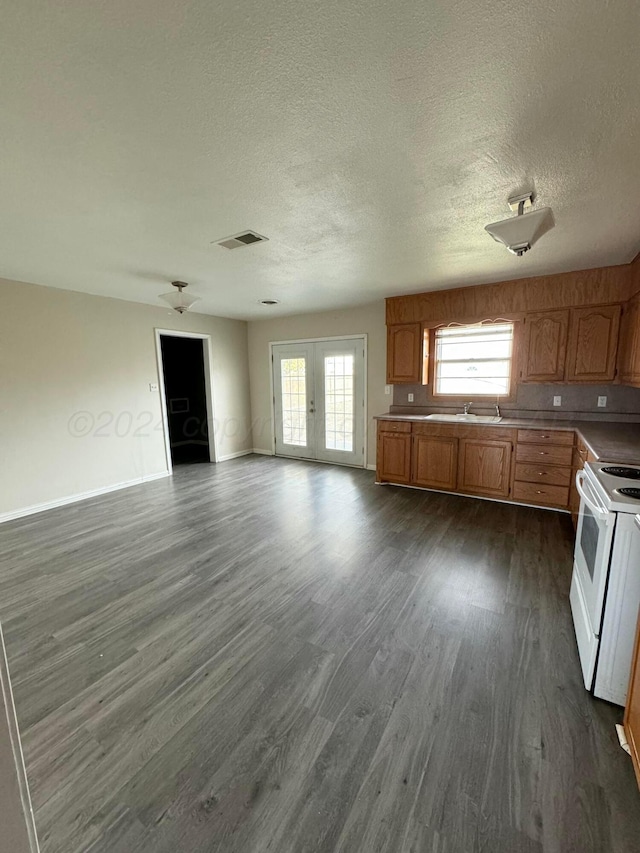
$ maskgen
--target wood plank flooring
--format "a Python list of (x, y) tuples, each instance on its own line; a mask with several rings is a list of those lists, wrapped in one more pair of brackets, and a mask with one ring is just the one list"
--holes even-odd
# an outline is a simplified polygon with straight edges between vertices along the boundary
[(640, 850), (640, 800), (629, 758), (618, 746), (614, 728), (621, 710), (592, 698), (583, 690), (568, 602), (573, 532), (567, 515), (471, 499), (374, 485), (372, 472), (265, 457), (247, 457), (230, 462), (177, 469), (174, 477), (4, 525), (0, 530), (0, 602), (42, 853), (476, 853), (623, 853)]

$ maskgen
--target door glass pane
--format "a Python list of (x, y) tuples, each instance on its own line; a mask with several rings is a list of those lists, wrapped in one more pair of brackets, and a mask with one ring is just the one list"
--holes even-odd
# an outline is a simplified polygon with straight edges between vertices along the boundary
[(599, 532), (599, 525), (589, 508), (584, 502), (581, 508), (583, 515), (580, 545), (592, 582), (594, 579), (595, 567), (597, 555)]
[(325, 449), (353, 452), (354, 415), (353, 411), (354, 393), (354, 354), (337, 355), (325, 356), (324, 363), (325, 411)]
[(281, 360), (282, 417), (283, 423), (283, 440), (286, 444), (306, 447), (307, 443), (306, 397), (306, 358), (285, 358)]

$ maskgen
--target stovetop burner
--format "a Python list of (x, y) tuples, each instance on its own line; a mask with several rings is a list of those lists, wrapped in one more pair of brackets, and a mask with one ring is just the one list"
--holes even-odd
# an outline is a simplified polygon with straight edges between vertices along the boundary
[(640, 469), (620, 466), (608, 466), (601, 469), (602, 472), (616, 477), (620, 477), (628, 479), (640, 479)]
[(619, 494), (635, 499), (640, 500), (640, 488), (628, 487), (624, 487), (616, 490)]

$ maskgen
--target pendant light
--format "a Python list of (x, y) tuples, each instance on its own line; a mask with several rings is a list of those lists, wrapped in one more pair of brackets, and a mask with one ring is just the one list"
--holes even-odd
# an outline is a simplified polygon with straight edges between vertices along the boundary
[(517, 210), (517, 216), (488, 225), (484, 228), (496, 241), (504, 244), (511, 253), (520, 257), (530, 250), (540, 237), (555, 225), (551, 208), (546, 207), (526, 213), (524, 212), (525, 208), (533, 206), (533, 193), (527, 193), (520, 196), (509, 198), (508, 203), (512, 210)]
[(181, 314), (189, 310), (195, 302), (200, 301), (198, 296), (190, 297), (183, 292), (188, 285), (188, 283), (180, 281), (175, 281), (171, 283), (177, 290), (162, 294), (158, 296), (165, 301), (176, 311)]

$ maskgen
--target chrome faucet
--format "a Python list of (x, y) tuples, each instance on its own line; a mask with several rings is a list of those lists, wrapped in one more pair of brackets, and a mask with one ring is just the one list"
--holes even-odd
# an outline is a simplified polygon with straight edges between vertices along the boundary
[(464, 403), (464, 414), (466, 415), (468, 414), (470, 409), (473, 404), (472, 402), (467, 402), (469, 403)]
[(496, 416), (499, 417), (501, 417), (501, 413), (499, 404), (497, 402), (495, 405)]

